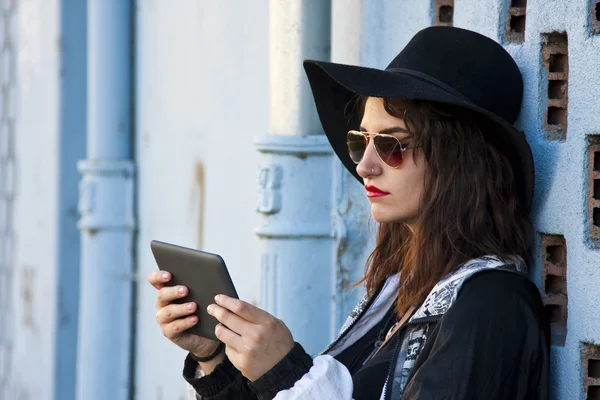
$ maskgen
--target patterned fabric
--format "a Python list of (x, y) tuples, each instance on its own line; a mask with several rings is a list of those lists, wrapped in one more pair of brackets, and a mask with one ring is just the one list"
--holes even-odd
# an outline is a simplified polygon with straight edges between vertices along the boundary
[(364, 310), (370, 299), (370, 297), (366, 292), (365, 294), (349, 315), (341, 329), (341, 331), (344, 331)]
[(464, 282), (475, 273), (488, 269), (505, 270), (525, 274), (527, 273), (527, 266), (521, 258), (516, 256), (512, 258), (513, 264), (507, 264), (494, 256), (487, 256), (469, 261), (457, 270), (443, 278), (433, 288), (422, 305), (413, 316), (410, 321), (421, 318), (438, 315), (443, 315), (455, 301)]
[(410, 374), (419, 355), (421, 349), (424, 345), (427, 339), (427, 333), (429, 329), (429, 325), (425, 325), (417, 328), (417, 329), (408, 330), (405, 335), (406, 339), (402, 341), (401, 349), (398, 356), (398, 360), (404, 360), (401, 368), (395, 368), (393, 372), (392, 390), (392, 394), (402, 393), (408, 381)]

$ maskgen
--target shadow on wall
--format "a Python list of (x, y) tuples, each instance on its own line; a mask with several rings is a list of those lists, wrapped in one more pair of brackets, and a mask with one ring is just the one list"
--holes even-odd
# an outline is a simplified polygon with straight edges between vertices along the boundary
[(532, 220), (537, 220), (539, 212), (544, 209), (546, 201), (549, 197), (551, 185), (555, 180), (556, 169), (558, 165), (557, 160), (559, 156), (559, 143), (553, 142), (541, 142), (535, 143), (530, 142), (534, 156), (534, 161), (536, 174), (534, 199), (531, 214)]

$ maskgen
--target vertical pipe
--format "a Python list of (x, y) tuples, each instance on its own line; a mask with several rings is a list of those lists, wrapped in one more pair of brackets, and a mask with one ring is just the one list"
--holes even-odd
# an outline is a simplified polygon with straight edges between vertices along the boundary
[(255, 230), (261, 239), (262, 301), (266, 309), (286, 322), (296, 340), (302, 343), (309, 352), (316, 352), (322, 349), (330, 337), (332, 264), (333, 240), (331, 213), (331, 149), (323, 135), (302, 65), (302, 59), (309, 58), (328, 60), (330, 55), (330, 28), (331, 4), (329, 0), (271, 0), (269, 11), (270, 122), (269, 135), (258, 138), (255, 142), (263, 160), (259, 173), (259, 196), (258, 211), (263, 215), (262, 224)]
[[(368, 249), (372, 248), (373, 230), (366, 223), (370, 216), (370, 207), (365, 195), (364, 187), (349, 173), (336, 157), (333, 161), (333, 181), (334, 195), (332, 207), (333, 224), (336, 230), (334, 246), (334, 272), (333, 283), (334, 301), (332, 305), (331, 335), (335, 336), (350, 313), (364, 293), (364, 284), (354, 289), (351, 285), (362, 277)], [(372, 14), (380, 20), (382, 15), (380, 2), (367, 3), (362, 0), (332, 0), (331, 61), (338, 63), (361, 65), (372, 63), (374, 60), (365, 60), (367, 54), (375, 48), (373, 41), (373, 23), (368, 19)]]
[(61, 49), (60, 60), (61, 65), (60, 84), (59, 137), (59, 190), (58, 275), (58, 287), (56, 333), (55, 382), (54, 399), (75, 400), (78, 329), (80, 274), (80, 233), (76, 228), (78, 194), (77, 189), (79, 174), (74, 167), (77, 161), (85, 157), (86, 147), (86, 81), (87, 11), (86, 2), (75, 0), (62, 0), (60, 4)]
[(361, 64), (361, 43), (363, 24), (362, 25), (363, 0), (331, 0), (332, 4), (332, 16), (331, 39), (332, 48), (331, 53), (331, 59), (333, 62), (349, 64)]
[(131, 158), (131, 141), (132, 7), (131, 0), (88, 0), (88, 114), (87, 159), (79, 162), (78, 167), (81, 174), (79, 209), (81, 216), (78, 226), (81, 231), (81, 284), (77, 382), (77, 398), (81, 400), (107, 399), (124, 400), (129, 397), (130, 386), (132, 303), (133, 242), (134, 219), (133, 214), (133, 180), (134, 170)]
[(330, 59), (331, 0), (270, 0), (269, 7), (269, 90), (270, 116), (269, 135), (306, 135), (319, 134), (323, 131), (314, 106), (310, 88), (307, 82), (302, 63), (307, 58), (326, 60)]
[(88, 0), (88, 7), (88, 87), (89, 115), (87, 157), (93, 160), (105, 159), (110, 160), (119, 159), (129, 159), (131, 155), (131, 114), (132, 32), (131, 24), (132, 16), (132, 7), (131, 0)]

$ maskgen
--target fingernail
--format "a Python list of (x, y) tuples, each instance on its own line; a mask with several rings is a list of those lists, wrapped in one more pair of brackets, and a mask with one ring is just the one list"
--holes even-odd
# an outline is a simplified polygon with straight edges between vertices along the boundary
[(184, 289), (183, 287), (179, 287), (178, 290), (179, 293), (182, 294), (184, 293)]
[(214, 308), (215, 307), (211, 304), (207, 307), (207, 310), (210, 314)]
[(190, 302), (187, 306), (188, 311), (189, 310), (192, 310), (193, 306), (192, 302), (191, 304)]
[(161, 278), (164, 280), (168, 279), (168, 273), (164, 272), (161, 274)]
[(220, 295), (216, 295), (215, 298), (214, 298), (216, 302), (219, 302), (222, 298), (222, 296)]

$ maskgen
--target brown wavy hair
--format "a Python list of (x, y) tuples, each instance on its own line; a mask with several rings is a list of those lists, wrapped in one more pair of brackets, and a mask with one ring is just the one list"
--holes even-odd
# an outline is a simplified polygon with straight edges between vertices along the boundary
[[(485, 140), (485, 134), (491, 134), (495, 128), (472, 111), (448, 104), (392, 99), (384, 99), (385, 110), (391, 115), (403, 119), (417, 149), (423, 153), (427, 166), (419, 213), (413, 233), (403, 222), (381, 223), (378, 229), (375, 249), (367, 259), (364, 276), (357, 284), (366, 282), (367, 292), (372, 294), (387, 277), (401, 272), (397, 311), (400, 316), (411, 306), (418, 307), (439, 280), (468, 260), (486, 255), (494, 255), (508, 263), (510, 255), (520, 255), (527, 263), (533, 239), (533, 229), (526, 210), (517, 192), (513, 170), (507, 158)], [(359, 97), (357, 111), (361, 121), (367, 97)]]

